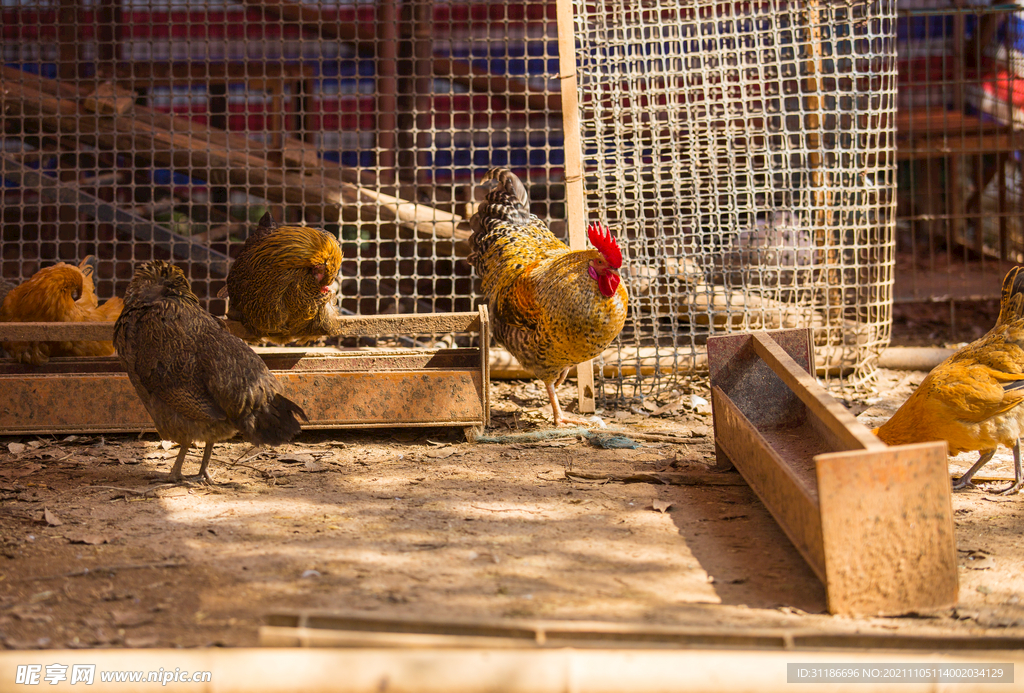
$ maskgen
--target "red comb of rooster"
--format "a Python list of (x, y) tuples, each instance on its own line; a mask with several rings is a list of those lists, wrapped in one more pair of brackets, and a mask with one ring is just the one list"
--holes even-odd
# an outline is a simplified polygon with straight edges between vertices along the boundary
[(593, 245), (604, 257), (610, 266), (617, 269), (622, 265), (622, 256), (621, 251), (606, 225), (602, 229), (602, 225), (596, 222), (590, 224), (587, 231), (589, 239)]

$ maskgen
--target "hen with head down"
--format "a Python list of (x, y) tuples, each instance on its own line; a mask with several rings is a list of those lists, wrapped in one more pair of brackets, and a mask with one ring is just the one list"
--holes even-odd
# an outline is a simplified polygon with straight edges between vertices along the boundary
[(322, 336), (339, 334), (337, 300), (337, 277), (344, 257), (336, 237), (322, 230), (310, 227), (276, 225), (268, 212), (261, 219), (257, 231), (248, 238), (239, 255), (230, 268), (227, 280), (228, 318), (239, 321), (252, 336), (283, 344), (294, 341), (305, 341)]
[[(62, 262), (43, 268), (22, 284), (7, 290), (0, 306), (0, 322), (110, 322), (116, 320), (122, 309), (122, 299), (113, 297), (100, 306), (95, 293), (93, 280), (98, 262), (95, 256), (89, 255), (77, 267)], [(51, 357), (72, 356), (108, 356), (114, 354), (114, 345), (108, 341), (43, 341), (37, 342), (4, 342), (3, 347), (15, 360), (38, 366), (45, 364)]]

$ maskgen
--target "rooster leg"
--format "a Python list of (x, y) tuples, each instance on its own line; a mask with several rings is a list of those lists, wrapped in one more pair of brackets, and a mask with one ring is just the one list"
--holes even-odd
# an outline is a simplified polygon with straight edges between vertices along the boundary
[(174, 465), (171, 470), (168, 477), (170, 481), (175, 482), (182, 481), (183, 478), (181, 470), (190, 444), (182, 444)]
[(206, 445), (202, 461), (199, 472), (196, 478), (198, 480), (202, 480), (210, 484), (215, 484), (207, 469), (210, 461), (214, 445), (214, 441), (209, 441)]
[(971, 478), (987, 463), (991, 460), (995, 453), (994, 449), (981, 454), (977, 462), (964, 474), (955, 482), (951, 485), (953, 490), (961, 490), (965, 488), (972, 487)]
[(1001, 495), (1009, 495), (1017, 493), (1024, 485), (1024, 474), (1022, 474), (1022, 466), (1020, 450), (1020, 439), (1018, 438), (1014, 445), (1013, 450), (1015, 478), (1015, 482), (1006, 489), (995, 492)]
[(579, 425), (593, 425), (593, 422), (574, 416), (564, 414), (559, 404), (558, 398), (554, 388), (554, 383), (545, 383), (551, 404), (553, 413), (554, 425), (558, 427), (564, 424)]
[(554, 383), (554, 388), (560, 387), (565, 381), (569, 371), (569, 367), (564, 368)]

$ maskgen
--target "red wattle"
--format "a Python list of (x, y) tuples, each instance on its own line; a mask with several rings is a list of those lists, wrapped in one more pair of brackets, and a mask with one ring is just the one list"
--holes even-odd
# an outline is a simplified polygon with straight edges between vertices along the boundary
[(618, 274), (609, 272), (598, 277), (598, 284), (600, 292), (606, 297), (610, 297), (614, 296), (621, 280)]

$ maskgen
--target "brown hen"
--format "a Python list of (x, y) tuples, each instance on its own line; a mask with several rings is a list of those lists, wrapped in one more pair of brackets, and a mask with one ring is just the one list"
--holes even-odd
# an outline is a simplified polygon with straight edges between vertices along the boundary
[[(61, 263), (41, 269), (27, 281), (9, 290), (0, 306), (0, 322), (110, 322), (116, 320), (122, 309), (122, 299), (113, 297), (100, 306), (95, 294), (93, 279), (97, 262), (94, 256), (88, 256), (77, 266)], [(66, 356), (106, 356), (114, 354), (114, 345), (109, 341), (52, 341), (48, 342), (6, 342), (3, 347), (16, 360), (37, 366), (45, 364), (51, 357)]]
[(496, 339), (546, 386), (556, 427), (566, 422), (585, 423), (580, 419), (564, 415), (554, 389), (563, 381), (570, 367), (598, 356), (621, 331), (626, 317), (628, 298), (618, 272), (623, 260), (620, 249), (607, 229), (591, 223), (587, 233), (595, 249), (573, 251), (551, 233), (544, 222), (529, 212), (528, 193), (519, 178), (507, 169), (495, 168), (488, 172), (483, 182), (494, 186), (471, 220), (472, 231), (470, 260), (482, 280), (481, 293), (488, 304)]
[(336, 279), (344, 257), (336, 237), (312, 227), (276, 226), (268, 212), (263, 217), (256, 232), (249, 237), (239, 255), (230, 268), (227, 280), (228, 317), (241, 323), (253, 336), (283, 344), (294, 341), (306, 341), (319, 336), (339, 334)]
[(946, 441), (949, 454), (956, 455), (968, 451), (980, 451), (979, 459), (952, 487), (959, 490), (970, 486), (972, 477), (991, 459), (1000, 445), (1013, 448), (1015, 482), (998, 493), (1010, 494), (1018, 492), (1024, 484), (1019, 440), (1024, 430), (1024, 326), (1024, 268), (1014, 267), (1003, 279), (1000, 313), (995, 326), (984, 336), (962, 348), (932, 370), (911, 396), (886, 423), (873, 432), (888, 445), (935, 441)]
[(198, 477), (212, 482), (207, 470), (214, 444), (239, 433), (245, 441), (259, 445), (278, 445), (292, 440), (301, 430), (299, 419), (308, 420), (302, 408), (282, 395), (278, 381), (251, 348), (227, 331), (223, 324), (203, 309), (181, 270), (162, 260), (140, 265), (126, 293), (124, 309), (114, 327), (114, 342), (120, 360), (163, 439), (176, 441), (181, 448), (169, 477), (178, 482), (187, 450), (194, 441), (205, 441), (206, 445)]

